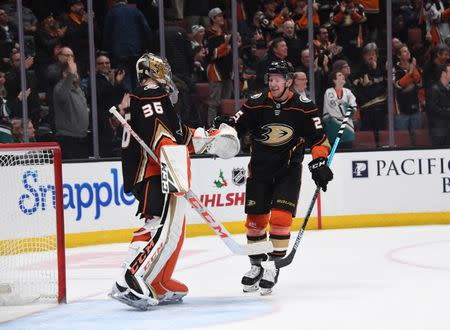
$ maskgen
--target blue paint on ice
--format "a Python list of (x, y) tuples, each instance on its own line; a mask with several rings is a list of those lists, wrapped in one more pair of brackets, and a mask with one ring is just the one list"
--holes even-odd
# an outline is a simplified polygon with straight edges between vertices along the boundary
[(268, 313), (272, 308), (270, 301), (256, 297), (214, 298), (186, 298), (183, 303), (170, 305), (156, 306), (148, 311), (139, 311), (115, 301), (111, 300), (102, 300), (75, 302), (29, 316), (0, 325), (0, 329), (15, 329), (43, 329), (47, 330), (56, 329), (75, 329), (79, 330), (98, 329), (146, 329), (162, 329), (175, 330), (196, 327), (205, 327), (212, 325), (244, 320)]

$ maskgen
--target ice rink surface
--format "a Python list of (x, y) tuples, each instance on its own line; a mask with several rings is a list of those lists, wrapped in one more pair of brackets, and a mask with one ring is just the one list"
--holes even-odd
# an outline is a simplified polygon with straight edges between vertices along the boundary
[[(428, 226), (306, 231), (292, 265), (281, 270), (278, 284), (271, 296), (261, 296), (257, 293), (245, 294), (241, 291), (240, 278), (250, 268), (246, 257), (231, 255), (224, 244), (214, 236), (187, 239), (174, 276), (189, 286), (190, 292), (181, 304), (158, 306), (147, 312), (138, 311), (107, 298), (107, 294), (116, 276), (127, 249), (127, 243), (72, 249), (67, 250), (68, 304), (59, 306), (42, 304), (22, 307), (0, 307), (0, 329), (75, 329), (79, 330), (100, 329), (242, 329), (363, 330), (450, 330), (450, 225)], [(244, 235), (237, 235), (236, 239), (244, 243)]]

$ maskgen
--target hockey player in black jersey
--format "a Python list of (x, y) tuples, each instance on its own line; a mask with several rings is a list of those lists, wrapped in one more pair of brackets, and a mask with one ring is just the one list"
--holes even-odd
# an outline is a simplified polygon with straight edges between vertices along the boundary
[[(179, 302), (188, 292), (187, 286), (173, 279), (172, 275), (184, 240), (185, 224), (185, 199), (178, 196), (188, 191), (190, 183), (190, 164), (189, 153), (200, 153), (207, 152), (222, 157), (233, 157), (239, 150), (239, 144), (220, 142), (221, 130), (214, 131), (210, 136), (201, 128), (194, 130), (181, 123), (173, 106), (177, 98), (177, 90), (172, 80), (170, 67), (166, 60), (152, 54), (145, 54), (137, 61), (136, 68), (140, 86), (129, 97), (129, 104), (126, 96), (118, 108), (132, 128), (154, 153), (159, 161), (155, 162), (125, 128), (122, 143), (122, 166), (125, 192), (132, 192), (139, 202), (137, 213), (144, 221), (144, 226), (135, 232), (129, 247), (128, 256), (123, 265), (123, 272), (114, 284), (110, 297), (129, 305), (144, 310), (161, 302)], [(176, 185), (168, 188), (161, 174), (163, 166), (165, 174), (169, 173)], [(237, 135), (231, 127), (226, 128), (233, 131), (237, 141)], [(228, 146), (227, 150), (222, 150), (224, 145)], [(235, 147), (230, 152), (230, 145)]]
[(330, 145), (324, 132), (318, 109), (312, 101), (292, 92), (290, 88), (292, 82), (294, 70), (289, 62), (281, 60), (270, 63), (266, 76), (268, 90), (252, 95), (239, 111), (231, 118), (219, 118), (217, 122), (226, 122), (235, 127), (240, 137), (250, 132), (251, 144), (251, 156), (249, 166), (249, 175), (247, 179), (245, 212), (247, 216), (246, 224), (247, 238), (249, 242), (256, 242), (267, 239), (266, 227), (269, 223), (269, 238), (273, 244), (275, 250), (267, 255), (250, 255), (251, 268), (242, 279), (244, 292), (260, 290), (261, 295), (270, 293), (278, 278), (279, 270), (263, 269), (261, 262), (268, 258), (272, 260), (284, 257), (288, 248), (292, 219), (296, 212), (301, 182), (302, 164), (305, 146), (310, 146), (313, 159), (309, 164), (313, 180), (325, 191), (328, 183), (334, 176), (325, 163), (330, 150)]

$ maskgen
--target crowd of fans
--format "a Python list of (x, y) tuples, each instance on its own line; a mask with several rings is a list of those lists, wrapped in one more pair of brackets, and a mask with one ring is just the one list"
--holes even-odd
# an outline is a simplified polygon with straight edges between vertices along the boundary
[[(385, 8), (379, 8), (378, 1), (364, 0), (316, 0), (313, 5), (314, 53), (310, 56), (308, 45), (308, 17), (306, 0), (237, 0), (239, 72), (233, 72), (230, 2), (225, 0), (165, 0), (165, 34), (166, 56), (172, 68), (175, 83), (180, 93), (176, 108), (182, 120), (193, 127), (211, 125), (215, 116), (223, 114), (222, 101), (233, 97), (233, 76), (239, 74), (241, 100), (265, 87), (264, 74), (271, 61), (282, 59), (290, 61), (296, 69), (292, 89), (305, 98), (311, 97), (310, 88), (314, 88), (315, 102), (322, 111), (327, 134), (333, 142), (345, 109), (352, 108), (355, 113), (343, 140), (343, 147), (354, 147), (358, 142), (358, 131), (371, 131), (376, 145), (381, 146), (380, 133), (388, 129), (387, 83), (392, 83), (394, 89), (395, 129), (409, 132), (413, 144), (416, 130), (429, 132), (433, 146), (450, 146), (450, 24), (450, 0), (393, 0), (393, 78), (387, 75)], [(25, 97), (28, 105), (30, 141), (58, 141), (61, 145), (64, 158), (86, 158), (92, 155), (92, 129), (89, 72), (89, 45), (88, 18), (84, 2), (79, 0), (56, 1), (24, 0), (23, 16), (25, 49), (19, 52), (16, 0), (0, 1), (0, 143), (23, 141), (22, 102)], [(136, 60), (146, 51), (159, 53), (157, 1), (135, 1), (106, 0), (95, 1), (94, 33), (98, 120), (100, 151), (102, 157), (120, 156), (121, 125), (107, 113), (111, 106), (119, 103), (125, 93), (133, 90), (137, 83), (135, 68)], [(21, 92), (20, 75), (20, 54), (25, 54), (26, 92)], [(199, 85), (208, 87), (205, 99), (195, 95)], [(314, 69), (314, 86), (308, 85), (310, 62)]]

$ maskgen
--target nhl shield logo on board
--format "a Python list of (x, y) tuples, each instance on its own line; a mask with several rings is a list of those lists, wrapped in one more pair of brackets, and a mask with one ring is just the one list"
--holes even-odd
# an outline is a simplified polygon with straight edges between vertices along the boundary
[(232, 180), (234, 184), (239, 186), (244, 184), (246, 179), (246, 170), (242, 167), (240, 168), (233, 168), (232, 173)]

